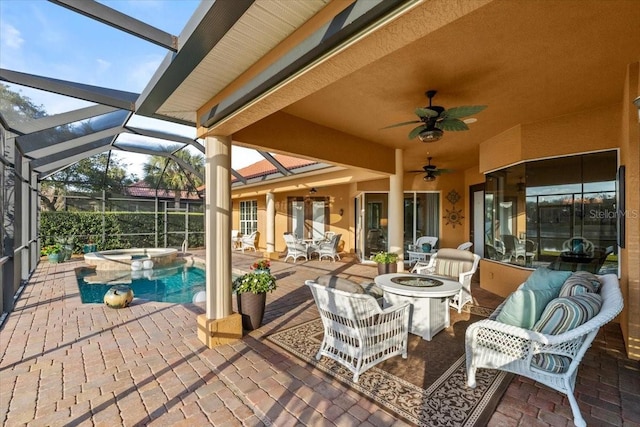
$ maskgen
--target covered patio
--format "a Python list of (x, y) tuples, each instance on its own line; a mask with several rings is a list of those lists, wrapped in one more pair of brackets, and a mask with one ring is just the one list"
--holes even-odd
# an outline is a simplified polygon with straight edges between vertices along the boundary
[[(308, 364), (267, 340), (266, 336), (319, 317), (310, 293), (303, 280), (330, 273), (359, 282), (371, 280), (376, 271), (374, 267), (361, 265), (351, 258), (334, 263), (315, 261), (295, 265), (273, 260), (272, 269), (278, 280), (278, 289), (268, 296), (264, 325), (235, 343), (210, 349), (197, 340), (194, 316), (205, 311), (202, 305), (139, 302), (126, 309), (116, 310), (101, 305), (81, 303), (74, 271), (83, 261), (56, 264), (40, 263), (1, 332), (2, 351), (0, 409), (3, 425), (78, 425), (97, 426), (182, 425), (257, 426), (261, 425), (386, 426), (410, 425), (352, 388)], [(589, 426), (640, 426), (640, 414), (637, 405), (640, 378), (637, 363), (626, 358), (618, 324), (610, 324), (603, 328), (586, 356), (578, 375), (577, 392), (582, 411)], [(529, 380), (515, 376), (487, 424), (493, 426), (572, 426), (572, 414), (565, 397)], [(475, 283), (474, 296), (480, 306), (495, 307), (502, 299), (479, 288)], [(233, 268), (246, 269), (258, 255), (233, 253)]]
[[(360, 204), (368, 193), (384, 194), (385, 215), (375, 219), (386, 231), (383, 248), (402, 257), (407, 239), (413, 242), (416, 226), (407, 238), (403, 197), (431, 194), (440, 204), (433, 214), (441, 247), (451, 247), (480, 235), (473, 250), (481, 252), (495, 240), (483, 233), (494, 228), (484, 204), (491, 179), (501, 174), (504, 184), (494, 204), (509, 211), (513, 234), (532, 231), (515, 225), (528, 222), (526, 203), (526, 178), (508, 169), (547, 159), (562, 159), (607, 153), (614, 172), (596, 180), (615, 186), (626, 179), (627, 193), (609, 189), (616, 206), (625, 206), (623, 226), (607, 237), (616, 248), (616, 268), (625, 303), (621, 316), (601, 329), (579, 368), (576, 392), (587, 425), (640, 426), (640, 352), (640, 249), (638, 212), (640, 73), (640, 3), (628, 1), (419, 1), (385, 0), (328, 1), (203, 1), (167, 54), (146, 88), (139, 95), (0, 68), (1, 81), (46, 90), (98, 104), (14, 127), (3, 114), (0, 165), (3, 191), (1, 273), (3, 324), (0, 334), (0, 408), (4, 425), (200, 425), (403, 425), (412, 423), (308, 362), (275, 345), (268, 337), (319, 317), (304, 280), (330, 273), (359, 282), (371, 281), (377, 272), (362, 252), (364, 210)], [(111, 150), (150, 152), (147, 144), (120, 144), (116, 135), (137, 132), (190, 146), (206, 154), (205, 199), (206, 249), (195, 253), (207, 272), (206, 301), (198, 304), (137, 303), (124, 310), (81, 304), (74, 270), (82, 261), (51, 265), (39, 261), (38, 193), (43, 179), (83, 158)], [(282, 262), (281, 231), (289, 231), (295, 198), (307, 199), (317, 188), (326, 192), (326, 216), (333, 232), (343, 233), (345, 256), (337, 262), (309, 261), (293, 265)], [(514, 376), (486, 423), (493, 426), (573, 425), (568, 399), (532, 381)], [(272, 259), (279, 286), (268, 298), (264, 325), (251, 333), (223, 328), (236, 309), (231, 289), (232, 270), (245, 270), (259, 255)], [(414, 108), (426, 105), (425, 90), (438, 90), (437, 103), (445, 106), (488, 105), (465, 132), (446, 131), (442, 141), (425, 142), (407, 138), (408, 128), (382, 129), (415, 116)], [(475, 307), (491, 311), (533, 270), (484, 257), (474, 284)], [(247, 180), (231, 168), (232, 146), (258, 149), (277, 172)], [(255, 253), (231, 251), (231, 231), (240, 222), (244, 204), (255, 212), (255, 229), (264, 235)], [(104, 114), (114, 114), (113, 121), (74, 138), (55, 137), (50, 145), (37, 132)], [(183, 124), (197, 130), (195, 139), (139, 130), (127, 124), (132, 114)], [(51, 1), (120, 29), (126, 18), (94, 2)], [(276, 160), (276, 155), (298, 156), (318, 164), (297, 175)], [(453, 171), (435, 179), (420, 170), (433, 157), (439, 166)], [(136, 30), (148, 38), (150, 27)], [(474, 207), (476, 190), (483, 194)]]

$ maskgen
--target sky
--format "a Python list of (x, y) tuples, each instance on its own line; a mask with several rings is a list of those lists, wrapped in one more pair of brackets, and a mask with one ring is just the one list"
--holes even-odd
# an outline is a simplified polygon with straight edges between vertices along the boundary
[[(59, 79), (138, 93), (142, 92), (168, 51), (161, 47), (57, 5), (45, 0), (0, 0), (0, 68)], [(179, 35), (201, 0), (100, 0), (103, 4), (174, 35)], [(9, 85), (12, 90), (17, 91), (28, 97), (37, 105), (42, 105), (49, 115), (69, 111), (91, 105), (84, 101), (15, 85)], [(195, 138), (195, 128), (137, 116), (128, 122), (133, 126), (155, 129)], [(238, 169), (263, 158), (251, 150), (240, 150), (235, 147), (232, 153), (232, 168)], [(125, 162), (141, 178), (141, 165), (148, 157), (127, 152)], [(118, 140), (137, 142), (141, 138), (134, 135), (122, 135)]]

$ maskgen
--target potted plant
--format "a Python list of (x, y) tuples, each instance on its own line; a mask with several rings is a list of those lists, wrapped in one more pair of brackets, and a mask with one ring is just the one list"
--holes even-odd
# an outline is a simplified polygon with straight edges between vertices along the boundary
[(71, 259), (73, 253), (75, 241), (75, 237), (73, 236), (66, 237), (60, 236), (55, 239), (57, 243), (61, 246), (60, 259), (62, 261), (66, 261)]
[(264, 314), (266, 302), (266, 293), (276, 289), (276, 278), (268, 272), (261, 272), (253, 271), (235, 279), (233, 283), (232, 290), (236, 293), (238, 310), (242, 317), (243, 329), (252, 330), (258, 328), (262, 321)]
[(269, 273), (270, 275), (270, 260), (266, 259), (262, 259), (253, 263), (250, 268), (252, 270), (257, 273)]
[(97, 245), (94, 243), (93, 236), (89, 235), (88, 239), (86, 244), (84, 244), (83, 251), (85, 254), (88, 253), (96, 252), (97, 250)]
[(41, 248), (41, 256), (47, 256), (49, 262), (53, 264), (60, 262), (62, 255), (63, 249), (62, 245), (55, 243), (57, 244), (48, 245)]
[(397, 261), (399, 257), (398, 254), (389, 252), (378, 252), (369, 258), (378, 264), (378, 274), (384, 274), (393, 273), (397, 272)]

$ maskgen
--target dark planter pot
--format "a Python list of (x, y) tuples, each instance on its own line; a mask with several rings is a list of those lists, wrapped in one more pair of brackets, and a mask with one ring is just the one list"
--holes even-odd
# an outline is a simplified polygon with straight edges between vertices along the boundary
[(392, 273), (396, 273), (397, 271), (397, 263), (392, 263), (387, 264), (379, 263), (377, 265), (378, 269), (378, 273), (379, 275)]
[(85, 244), (83, 248), (83, 251), (85, 254), (88, 253), (96, 252), (97, 250), (97, 245), (95, 244)]
[(242, 318), (243, 329), (248, 330), (253, 330), (259, 327), (263, 319), (266, 302), (266, 293), (255, 294), (250, 292), (237, 294), (237, 298), (238, 312), (241, 314)]

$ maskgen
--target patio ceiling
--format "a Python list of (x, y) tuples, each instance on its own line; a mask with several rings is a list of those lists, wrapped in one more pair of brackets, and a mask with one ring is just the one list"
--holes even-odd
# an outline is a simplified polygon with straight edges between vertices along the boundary
[[(440, 167), (462, 170), (478, 164), (478, 144), (518, 126), (544, 121), (579, 112), (601, 113), (619, 108), (627, 66), (640, 58), (640, 2), (621, 0), (508, 1), (504, 0), (434, 1), (374, 0), (338, 1), (241, 0), (232, 2), (202, 2), (179, 36), (173, 36), (95, 2), (55, 0), (57, 4), (167, 49), (166, 58), (141, 94), (98, 87), (0, 69), (0, 80), (87, 100), (91, 106), (25, 123), (12, 122), (9, 112), (3, 111), (1, 118), (18, 136), (18, 144), (42, 178), (92, 154), (114, 149), (146, 153), (157, 152), (153, 141), (177, 142), (203, 151), (202, 143), (197, 139), (127, 125), (133, 115), (142, 115), (199, 126), (198, 136), (209, 134), (232, 135), (234, 145), (255, 148), (267, 154), (281, 179), (292, 174), (273, 161), (273, 153), (290, 154), (342, 167), (355, 167), (370, 172), (369, 179), (393, 172), (386, 161), (397, 147), (405, 150), (404, 170), (419, 169), (431, 155)], [(488, 104), (468, 132), (448, 132), (438, 143), (426, 144), (407, 140), (408, 127), (381, 130), (385, 125), (414, 119), (413, 109), (428, 104), (424, 91), (436, 88), (435, 104), (445, 106)], [(93, 127), (70, 137), (50, 139), (51, 130), (65, 124), (89, 124)], [(127, 142), (127, 134), (149, 136), (148, 143)], [(357, 147), (362, 156), (345, 156), (344, 146)], [(248, 183), (234, 170), (240, 184)]]
[[(200, 41), (200, 62), (190, 64), (179, 54), (168, 58), (144, 92), (139, 114), (171, 116), (176, 120), (197, 120), (201, 126), (199, 135), (214, 134), (231, 135), (235, 144), (308, 157), (339, 165), (365, 167), (362, 161), (341, 157), (341, 143), (360, 144), (363, 150), (376, 153), (395, 148), (405, 149), (405, 170), (419, 169), (429, 155), (442, 167), (463, 170), (478, 164), (478, 144), (517, 126), (544, 121), (579, 112), (600, 113), (619, 109), (628, 65), (640, 59), (640, 2), (621, 0), (508, 1), (504, 0), (450, 1), (356, 1), (349, 5), (342, 3), (273, 1), (230, 6), (216, 3), (200, 11), (203, 25), (217, 17), (216, 7), (234, 8), (238, 20), (226, 23), (227, 31), (205, 40), (201, 28), (195, 22), (180, 36), (185, 47)], [(386, 125), (414, 119), (413, 110), (428, 103), (424, 91), (438, 89), (434, 104), (447, 108), (460, 105), (488, 105), (467, 132), (447, 132), (441, 141), (429, 144), (407, 140), (409, 127), (380, 130)], [(254, 49), (229, 51), (229, 46), (252, 46), (263, 37), (271, 42)], [(312, 135), (327, 134), (320, 151)], [(170, 77), (180, 75), (180, 81), (169, 87)], [(288, 33), (279, 31), (286, 24), (293, 26)], [(300, 15), (301, 3), (310, 8)], [(372, 166), (380, 172), (388, 172), (382, 167)]]

